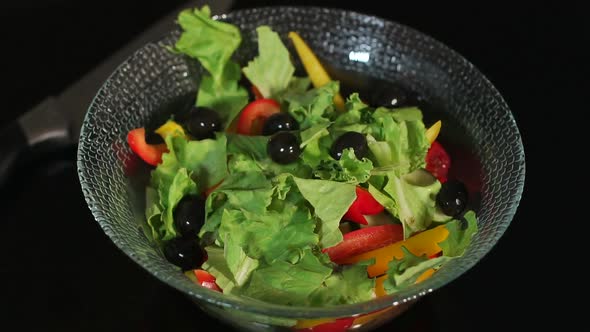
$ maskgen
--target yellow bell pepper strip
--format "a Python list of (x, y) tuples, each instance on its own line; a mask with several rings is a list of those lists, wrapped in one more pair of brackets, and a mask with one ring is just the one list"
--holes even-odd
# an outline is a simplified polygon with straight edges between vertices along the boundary
[(439, 120), (430, 127), (428, 128), (426, 132), (426, 136), (429, 142), (430, 143), (434, 142), (438, 136), (439, 135), (442, 123), (441, 120)]
[(403, 256), (402, 245), (415, 255), (420, 256), (424, 255), (431, 256), (443, 251), (438, 244), (447, 238), (449, 233), (445, 225), (441, 225), (434, 228), (424, 231), (402, 241), (397, 242), (384, 247), (342, 260), (341, 264), (351, 264), (370, 259), (375, 259), (375, 263), (366, 267), (369, 277), (379, 276), (387, 272), (388, 268), (388, 263), (394, 258), (401, 259)]
[(180, 125), (176, 122), (172, 120), (168, 120), (167, 122), (162, 125), (157, 129), (154, 131), (158, 134), (163, 138), (167, 137), (169, 135), (180, 136), (184, 136), (186, 135), (181, 125)]
[[(328, 83), (332, 80), (319, 60), (307, 44), (298, 33), (292, 31), (287, 35), (292, 41), (298, 55), (314, 87), (318, 88)], [(344, 100), (340, 93), (337, 93), (334, 97), (334, 103), (339, 111), (345, 111)]]

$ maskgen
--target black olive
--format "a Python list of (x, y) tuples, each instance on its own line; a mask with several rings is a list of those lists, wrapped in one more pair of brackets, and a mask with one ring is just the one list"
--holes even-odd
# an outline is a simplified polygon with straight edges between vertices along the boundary
[(195, 269), (200, 267), (204, 261), (206, 255), (204, 251), (200, 246), (197, 239), (193, 238), (177, 237), (166, 242), (163, 248), (164, 255), (167, 260), (173, 264), (180, 267), (184, 271)]
[(409, 91), (398, 85), (385, 85), (376, 89), (369, 97), (369, 104), (374, 107), (378, 107), (380, 106), (390, 108), (395, 108), (412, 106), (416, 106), (417, 100), (417, 96), (413, 93)]
[(454, 217), (458, 217), (464, 210), (467, 204), (468, 196), (467, 191), (465, 186), (462, 182), (452, 179), (454, 180), (449, 180), (442, 184), (441, 188), (439, 192), (436, 197), (436, 202), (444, 214)]
[(207, 107), (194, 107), (191, 111), (189, 117), (185, 126), (188, 131), (196, 140), (200, 140), (210, 138), (215, 138), (215, 131), (222, 131), (222, 125), (220, 115), (212, 109)]
[(183, 197), (174, 210), (174, 225), (176, 230), (183, 236), (196, 238), (199, 231), (205, 220), (205, 201), (201, 196), (195, 195), (188, 195)]
[(150, 131), (146, 130), (145, 133), (145, 140), (147, 144), (151, 145), (155, 145), (164, 144), (165, 142), (163, 138), (158, 134), (153, 131)]
[(288, 113), (283, 112), (279, 112), (274, 114), (267, 118), (263, 126), (262, 131), (262, 135), (268, 136), (281, 131), (285, 131), (298, 130), (299, 126), (298, 122)]
[(292, 133), (283, 131), (275, 134), (270, 138), (267, 144), (267, 152), (271, 159), (276, 162), (280, 164), (288, 164), (293, 162), (297, 160), (301, 152), (299, 139)]
[(368, 151), (368, 147), (367, 142), (365, 135), (357, 132), (349, 131), (340, 136), (336, 139), (332, 145), (331, 149), (330, 154), (334, 159), (338, 160), (341, 158), (343, 150), (347, 148), (353, 148), (356, 158), (360, 160), (367, 155)]

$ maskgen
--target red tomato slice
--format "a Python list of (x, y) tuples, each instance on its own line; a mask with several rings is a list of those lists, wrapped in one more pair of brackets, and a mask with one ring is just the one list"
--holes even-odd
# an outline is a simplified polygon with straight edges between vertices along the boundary
[(442, 183), (446, 182), (448, 177), (448, 173), (451, 166), (451, 159), (449, 155), (445, 149), (438, 141), (434, 141), (431, 145), (428, 151), (425, 159), (426, 163), (426, 170), (430, 172), (434, 176)]
[(361, 254), (399, 241), (403, 240), (403, 227), (399, 224), (386, 224), (388, 225), (372, 226), (363, 228), (344, 234), (342, 242), (332, 247), (323, 249), (323, 252), (328, 254), (333, 262), (339, 264), (347, 258)]
[(244, 135), (258, 135), (261, 133), (263, 124), (270, 115), (281, 112), (279, 103), (273, 99), (264, 98), (262, 99), (258, 99), (248, 104), (242, 111), (239, 117), (237, 125), (237, 133)]
[(345, 318), (337, 319), (333, 321), (325, 323), (320, 324), (309, 328), (297, 329), (296, 332), (344, 332), (354, 323), (354, 318), (350, 317), (351, 318)]
[(200, 269), (196, 269), (194, 270), (193, 270), (199, 284), (204, 287), (207, 288), (217, 291), (222, 292), (221, 288), (216, 284), (216, 278), (208, 272), (204, 270)]
[(367, 190), (357, 185), (356, 190), (356, 199), (351, 205), (348, 210), (342, 218), (362, 224), (367, 225), (368, 223), (364, 215), (371, 215), (381, 213), (385, 208), (376, 200), (373, 197)]
[(142, 128), (137, 128), (130, 131), (127, 136), (127, 142), (134, 153), (147, 163), (153, 166), (157, 166), (162, 160), (162, 154), (168, 151), (166, 144), (150, 145), (145, 140), (145, 128), (141, 127)]

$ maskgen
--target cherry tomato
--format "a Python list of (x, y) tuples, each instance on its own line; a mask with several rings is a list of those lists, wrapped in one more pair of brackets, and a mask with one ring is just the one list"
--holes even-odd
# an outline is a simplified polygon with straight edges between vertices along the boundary
[(448, 153), (442, 145), (437, 141), (433, 141), (428, 151), (425, 159), (426, 163), (426, 170), (430, 172), (434, 176), (442, 183), (446, 182), (448, 177), (448, 173), (451, 166), (451, 159)]

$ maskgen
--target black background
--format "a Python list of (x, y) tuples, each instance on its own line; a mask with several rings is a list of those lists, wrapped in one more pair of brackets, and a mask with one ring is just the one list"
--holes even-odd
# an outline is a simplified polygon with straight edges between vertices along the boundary
[[(548, 242), (555, 237), (551, 223), (572, 221), (568, 207), (561, 211), (548, 186), (560, 180), (549, 179), (561, 163), (557, 154), (572, 146), (576, 130), (569, 126), (583, 116), (585, 90), (589, 87), (582, 74), (588, 71), (586, 46), (590, 40), (584, 10), (563, 4), (543, 5), (525, 5), (479, 2), (470, 5), (432, 4), (426, 1), (394, 2), (364, 0), (351, 3), (331, 1), (238, 1), (234, 8), (275, 4), (307, 4), (347, 8), (391, 19), (409, 25), (442, 41), (462, 54), (484, 73), (501, 92), (512, 109), (523, 138), (527, 161), (527, 173), (524, 195), (512, 224), (494, 249), (475, 267), (445, 287), (435, 292), (379, 331), (492, 331), (515, 327), (549, 326), (550, 322), (559, 320), (562, 327), (570, 322), (558, 314), (560, 296), (553, 279), (558, 269), (549, 257)], [(51, 157), (19, 170), (10, 183), (0, 190), (2, 221), (1, 235), (2, 323), (24, 331), (197, 331), (207, 325), (218, 329), (224, 326), (204, 315), (176, 291), (158, 282), (117, 250), (93, 219), (83, 199), (75, 168), (75, 147), (58, 151)], [(10, 121), (47, 96), (58, 93), (161, 16), (182, 5), (185, 1), (113, 1), (89, 2), (69, 0), (24, 1), (0, 4), (2, 40), (2, 96), (0, 124)]]

